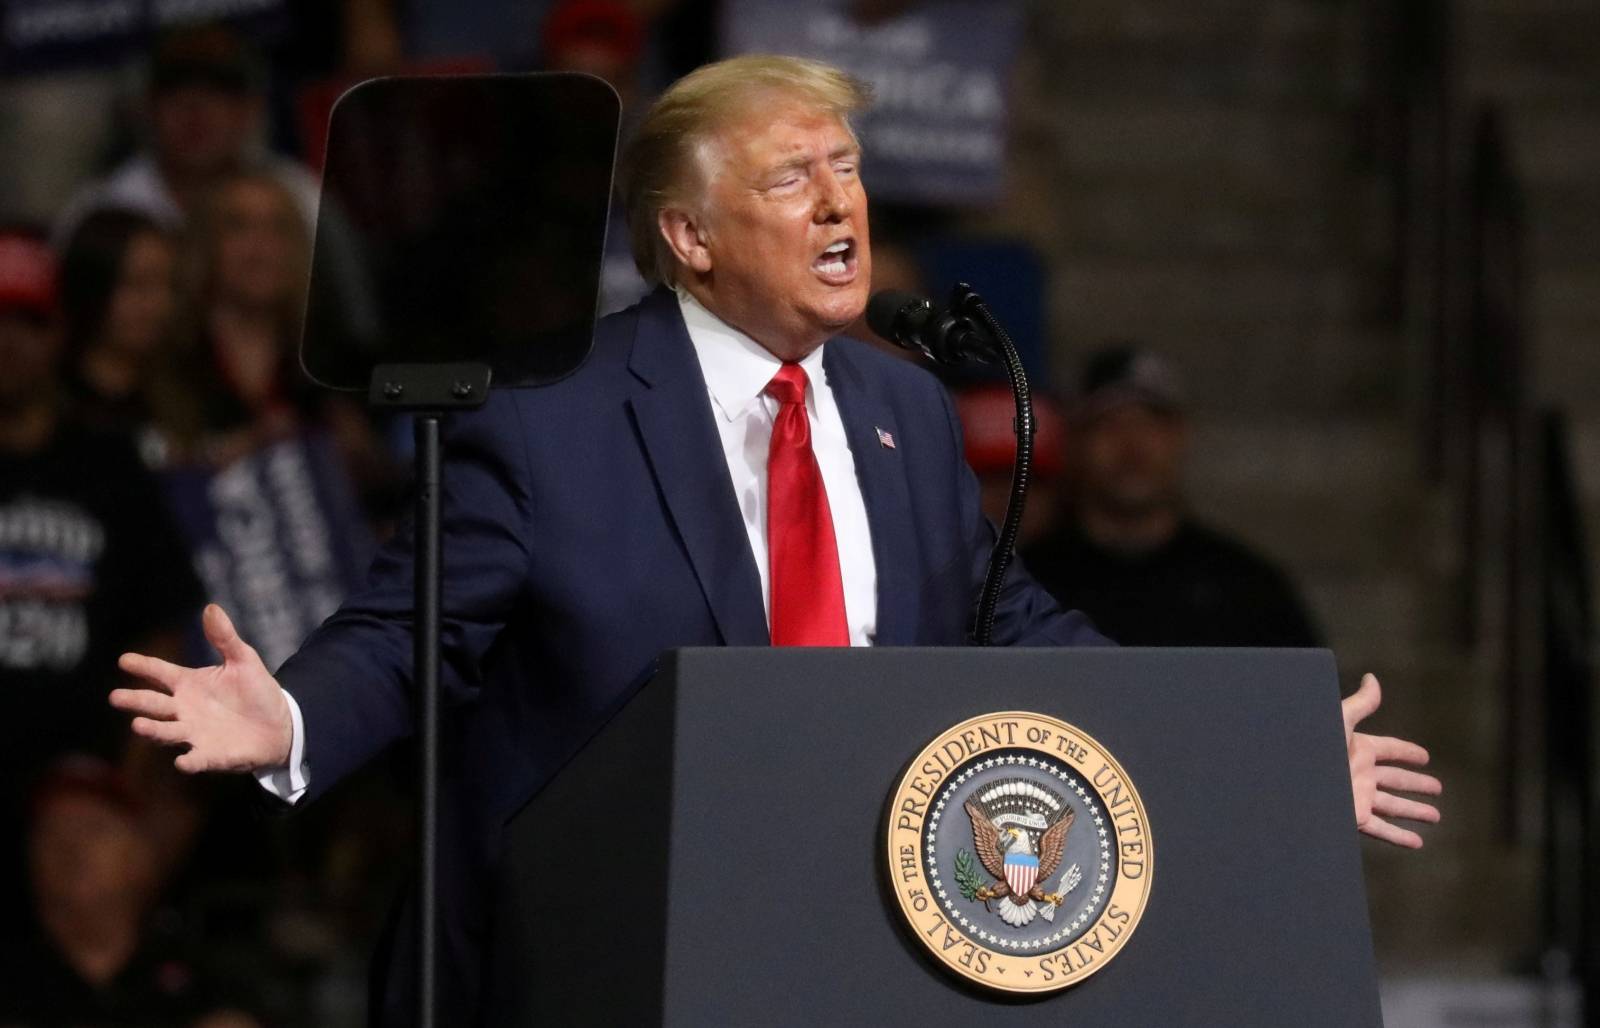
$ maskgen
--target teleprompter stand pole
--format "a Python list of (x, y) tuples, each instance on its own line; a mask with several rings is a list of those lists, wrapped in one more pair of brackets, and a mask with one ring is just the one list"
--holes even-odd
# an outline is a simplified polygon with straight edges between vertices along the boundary
[(418, 788), (418, 1026), (435, 1028), (437, 1011), (437, 892), (440, 628), (442, 589), (441, 504), (442, 477), (440, 435), (442, 416), (451, 411), (481, 407), (488, 398), (491, 373), (487, 364), (393, 364), (376, 366), (372, 374), (368, 403), (375, 409), (414, 412), (415, 470), (414, 578), (415, 596), (413, 675), (420, 756)]

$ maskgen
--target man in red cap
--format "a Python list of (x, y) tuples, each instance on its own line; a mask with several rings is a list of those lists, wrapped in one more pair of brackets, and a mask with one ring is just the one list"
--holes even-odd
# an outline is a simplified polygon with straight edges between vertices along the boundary
[(1127, 646), (1321, 646), (1318, 633), (1294, 584), (1278, 567), (1241, 542), (1195, 518), (1184, 500), (1182, 476), (1188, 433), (1181, 383), (1172, 365), (1142, 347), (1120, 344), (1100, 349), (1089, 357), (1072, 412), (1073, 497), (1053, 531), (1024, 550), (1030, 571), (1065, 604), (1086, 611), (1101, 628)]

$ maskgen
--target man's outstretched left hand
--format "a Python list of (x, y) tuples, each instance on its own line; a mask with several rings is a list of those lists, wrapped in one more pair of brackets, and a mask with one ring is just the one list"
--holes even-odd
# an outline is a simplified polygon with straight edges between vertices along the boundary
[(1343, 718), (1357, 826), (1361, 832), (1392, 844), (1413, 849), (1422, 847), (1423, 839), (1415, 832), (1391, 822), (1390, 818), (1437, 824), (1441, 815), (1434, 805), (1397, 794), (1402, 792), (1434, 797), (1442, 794), (1442, 783), (1433, 776), (1397, 765), (1426, 766), (1430, 754), (1420, 745), (1398, 738), (1368, 735), (1355, 730), (1359, 723), (1378, 709), (1382, 693), (1376, 676), (1365, 674), (1357, 691), (1342, 701)]

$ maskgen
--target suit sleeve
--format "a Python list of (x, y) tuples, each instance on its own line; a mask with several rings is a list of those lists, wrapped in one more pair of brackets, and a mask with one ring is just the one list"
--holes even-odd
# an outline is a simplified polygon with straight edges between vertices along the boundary
[[(529, 480), (525, 438), (515, 395), (500, 391), (482, 410), (456, 416), (444, 426), (441, 505), (443, 568), (441, 619), (441, 693), (445, 704), (469, 703), (482, 685), (482, 659), (499, 634), (524, 586), (528, 561)], [(413, 733), (412, 675), (414, 584), (414, 526), (408, 522), (376, 555), (365, 588), (347, 600), (276, 673), (279, 681), (301, 708), (305, 732), (305, 760), (311, 781), (305, 799), (313, 799), (392, 743)]]
[[(995, 645), (1052, 646), (1116, 645), (1098, 632), (1085, 614), (1075, 610), (1063, 610), (1051, 594), (1028, 574), (1019, 557), (1012, 556), (999, 599), (991, 642)], [(952, 434), (958, 467), (962, 525), (970, 542), (972, 613), (975, 619), (993, 548), (999, 534), (983, 513), (978, 480), (965, 459), (962, 428), (947, 391), (938, 390)]]

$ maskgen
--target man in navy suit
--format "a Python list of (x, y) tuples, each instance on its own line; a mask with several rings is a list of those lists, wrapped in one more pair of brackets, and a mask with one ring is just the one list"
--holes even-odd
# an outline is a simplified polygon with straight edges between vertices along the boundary
[[(700, 69), (668, 90), (643, 122), (626, 158), (626, 200), (641, 272), (662, 285), (639, 305), (599, 322), (592, 356), (577, 374), (544, 389), (498, 393), (483, 410), (454, 419), (446, 441), (443, 681), (450, 700), (441, 777), (441, 994), (456, 1023), (470, 1022), (481, 983), (491, 898), (485, 894), (504, 822), (650, 675), (657, 654), (678, 645), (964, 645), (994, 533), (983, 517), (949, 397), (929, 374), (835, 334), (860, 316), (868, 296), (871, 256), (858, 146), (847, 118), (867, 101), (862, 86), (831, 67), (788, 58), (745, 57)], [(187, 749), (176, 761), (183, 771), (250, 771), (286, 803), (305, 802), (411, 730), (412, 541), (402, 532), (377, 558), (369, 582), (272, 677), (216, 606), (206, 612), (206, 630), (225, 663), (191, 670), (130, 654), (123, 665), (157, 687), (113, 694), (140, 734)], [(1420, 747), (1351, 733), (1358, 820), (1375, 835), (1384, 814), (1435, 820), (1433, 809), (1390, 790), (1436, 791), (1432, 778), (1381, 762), (1427, 760)], [(1062, 611), (1019, 567), (1007, 581), (994, 634), (999, 644), (1069, 645), (1106, 643), (1080, 614)], [(386, 1023), (408, 1016), (404, 988), (390, 988), (379, 1015)], [(1375, 682), (1347, 701), (1347, 724), (1377, 703)]]

